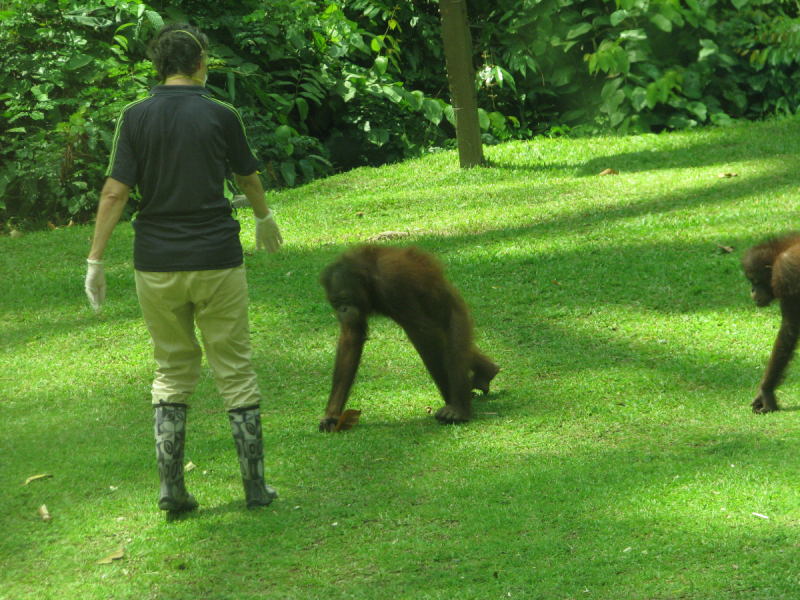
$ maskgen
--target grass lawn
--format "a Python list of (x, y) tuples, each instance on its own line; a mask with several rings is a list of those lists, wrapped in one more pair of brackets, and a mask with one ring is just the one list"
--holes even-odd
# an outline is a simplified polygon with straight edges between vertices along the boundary
[[(63, 228), (0, 241), (0, 599), (248, 599), (252, 598), (573, 599), (797, 599), (800, 595), (800, 375), (795, 367), (780, 390), (781, 413), (754, 416), (749, 410), (780, 323), (778, 307), (755, 309), (739, 265), (743, 250), (770, 234), (800, 226), (800, 120), (779, 120), (667, 135), (581, 140), (541, 140), (485, 148), (493, 167), (461, 172), (451, 151), (379, 169), (357, 170), (268, 198), (287, 241), (279, 255), (254, 253), (252, 212), (240, 212), (250, 288), (252, 337), (262, 390), (266, 468), (281, 496), (267, 510), (246, 511), (228, 421), (207, 368), (189, 413), (186, 459), (197, 465), (186, 481), (201, 504), (199, 511), (172, 520), (156, 509), (158, 486), (149, 392), (154, 364), (134, 291), (131, 224), (120, 224), (105, 257), (109, 289), (104, 318), (95, 318), (82, 291), (91, 226)], [(441, 406), (438, 392), (398, 326), (376, 318), (348, 407), (364, 411), (357, 426), (345, 434), (318, 434), (330, 383), (338, 327), (316, 278), (321, 268), (349, 246), (386, 230), (410, 232), (410, 237), (385, 244), (414, 243), (437, 254), (474, 312), (479, 347), (503, 367), (488, 396), (475, 398), (473, 422), (442, 427), (425, 410)], [(100, 566), (95, 562), (124, 547), (124, 558)], [(45, 523), (36, 510), (45, 503), (54, 518)], [(52, 475), (23, 486), (38, 473)], [(620, 175), (596, 176), (608, 167)]]

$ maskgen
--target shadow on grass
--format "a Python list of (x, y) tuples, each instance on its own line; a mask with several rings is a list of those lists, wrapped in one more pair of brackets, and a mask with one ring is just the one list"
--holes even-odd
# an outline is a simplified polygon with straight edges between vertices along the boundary
[[(579, 213), (540, 219), (533, 223), (475, 234), (450, 236), (414, 236), (413, 241), (424, 246), (436, 245), (451, 249), (462, 248), (494, 241), (533, 240), (541, 236), (554, 237), (590, 229), (600, 223), (693, 208), (709, 204), (722, 204), (739, 200), (757, 190), (762, 191), (778, 187), (794, 188), (797, 180), (796, 174), (788, 164), (784, 170), (759, 177), (717, 181), (710, 189), (699, 191), (675, 192), (660, 197), (620, 206), (616, 203), (605, 208), (595, 208)], [(80, 260), (76, 263), (62, 261), (46, 269), (33, 272), (15, 267), (30, 262), (39, 250), (34, 238), (45, 234), (32, 235), (14, 243), (18, 246), (7, 258), (10, 271), (7, 275), (4, 292), (0, 297), (0, 315), (13, 315), (14, 311), (35, 312), (57, 307), (70, 309), (74, 307), (76, 314), (88, 314), (83, 288), (84, 265)], [(315, 281), (321, 267), (334, 256), (335, 248), (322, 248), (310, 255), (290, 250), (268, 259), (271, 267), (278, 268), (282, 265), (296, 270), (295, 280), (300, 276), (311, 278)], [(126, 298), (135, 297), (132, 271), (123, 264), (109, 270), (110, 303), (114, 301), (114, 296)], [(17, 326), (12, 322), (4, 334), (4, 338), (24, 337), (28, 329), (25, 324)], [(84, 230), (64, 233), (59, 237), (69, 240), (61, 244), (66, 248), (74, 246), (83, 234)], [(35, 306), (29, 302), (19, 305), (20, 299), (29, 297), (33, 288), (39, 290)], [(255, 255), (247, 262), (263, 267), (264, 260)], [(315, 269), (303, 271), (297, 267), (315, 265)], [(269, 275), (274, 283), (279, 283), (279, 277), (274, 273)], [(758, 232), (753, 238), (759, 238), (771, 232)], [(661, 243), (654, 243), (650, 249), (663, 248)], [(130, 312), (124, 318), (137, 318), (137, 314)], [(130, 229), (130, 224), (121, 224), (120, 229)], [(561, 256), (565, 263), (575, 257)], [(130, 238), (130, 231), (119, 237)], [(21, 331), (18, 335), (14, 333), (15, 326)], [(627, 249), (621, 248), (619, 252), (625, 253)], [(619, 249), (608, 249), (613, 253)]]
[[(173, 512), (164, 512), (164, 521), (169, 524), (179, 523), (196, 519), (202, 519), (206, 517), (217, 517), (226, 515), (237, 514), (247, 510), (244, 499), (211, 506), (205, 506), (202, 502), (196, 510), (175, 513)], [(263, 507), (249, 512), (256, 514), (261, 511), (270, 510), (270, 507)]]
[[(610, 167), (624, 173), (705, 167), (783, 155), (792, 155), (796, 152), (791, 138), (800, 135), (800, 119), (787, 119), (770, 124), (751, 124), (744, 127), (708, 129), (701, 136), (692, 131), (674, 135), (666, 139), (653, 135), (639, 137), (631, 143), (644, 146), (641, 150), (630, 152), (614, 152), (615, 143), (604, 144), (609, 150), (603, 149), (604, 139), (574, 140), (576, 146), (586, 145), (588, 151), (576, 153), (576, 160), (564, 162), (552, 161), (543, 156), (539, 164), (526, 164), (531, 159), (521, 150), (519, 158), (492, 160), (493, 166), (514, 171), (531, 171), (576, 170), (583, 176), (593, 176)], [(532, 152), (544, 152), (533, 142), (530, 147)], [(742, 148), (747, 148), (747, 155), (742, 152)], [(497, 151), (503, 154), (502, 145)], [(768, 131), (774, 131), (775, 135), (769, 135)], [(591, 158), (585, 158), (590, 151)]]
[[(660, 319), (707, 313), (711, 326), (724, 326), (726, 310), (752, 311), (747, 284), (740, 271), (738, 254), (718, 254), (715, 246), (703, 243), (636, 244), (594, 250), (542, 255), (502, 256), (484, 261), (462, 259), (458, 252), (474, 243), (486, 246), (497, 240), (527, 241), (530, 233), (521, 231), (471, 236), (415, 239), (416, 244), (435, 251), (445, 260), (454, 257), (447, 274), (461, 291), (472, 308), (478, 327), (478, 345), (487, 343), (513, 362), (502, 364), (506, 374), (511, 366), (530, 368), (540, 364), (542, 374), (555, 370), (562, 374), (592, 366), (597, 369), (610, 368), (627, 363), (670, 376), (676, 374), (696, 385), (723, 385), (732, 389), (740, 387), (744, 373), (753, 373), (752, 361), (714, 360), (706, 348), (679, 354), (673, 345), (664, 345), (664, 333), (653, 332), (648, 338), (641, 333), (616, 332), (614, 310)], [(338, 331), (321, 289), (311, 280), (270, 288), (251, 278), (251, 297), (254, 307), (276, 305), (291, 307), (286, 319), (303, 322), (329, 339), (332, 348)], [(328, 372), (332, 365), (316, 362), (305, 365), (315, 373)], [(328, 258), (317, 261), (320, 267), (336, 254), (327, 250)], [(316, 294), (316, 305), (308, 302)], [(368, 354), (362, 363), (369, 366)], [(497, 380), (502, 385), (503, 371)], [(738, 246), (739, 240), (728, 240)]]
[[(657, 317), (708, 313), (711, 323), (725, 324), (720, 312), (727, 310), (752, 311), (746, 281), (740, 273), (739, 254), (719, 254), (714, 246), (703, 242), (639, 243), (582, 251), (536, 253), (536, 239), (544, 233), (532, 227), (465, 236), (417, 238), (413, 241), (451, 262), (446, 272), (469, 302), (477, 322), (479, 346), (485, 340), (503, 356), (505, 373), (513, 373), (513, 368), (537, 368), (545, 379), (585, 368), (608, 369), (627, 363), (670, 376), (676, 374), (695, 385), (722, 385), (732, 390), (741, 388), (744, 373), (753, 374), (755, 361), (717, 360), (710, 363), (708, 352), (676, 354), (674, 346), (664, 346), (658, 333), (647, 339), (640, 334), (626, 336), (614, 331), (613, 317), (594, 314), (614, 308)], [(307, 386), (318, 390), (327, 386), (332, 362), (327, 354), (311, 356), (300, 350), (308, 341), (297, 337), (297, 323), (303, 323), (311, 338), (333, 347), (338, 330), (315, 275), (339, 253), (335, 247), (303, 252), (290, 249), (275, 266), (271, 257), (253, 257), (248, 260), (252, 320), (257, 328), (256, 339), (266, 338), (267, 344), (254, 347), (258, 372), (272, 371), (268, 366), (284, 360), (296, 345), (302, 366), (296, 377)], [(115, 292), (124, 297), (123, 303), (109, 306), (105, 321), (87, 317), (72, 319), (61, 310), (57, 319), (46, 315), (62, 305), (42, 299), (41, 314), (4, 328), (1, 345), (6, 352), (29, 343), (80, 332), (85, 338), (114, 336), (116, 326), (139, 318), (134, 289), (121, 287)], [(460, 254), (476, 245), (489, 246), (497, 241), (528, 250), (515, 254), (476, 259)], [(315, 383), (309, 378), (323, 372), (325, 381)], [(725, 240), (738, 248), (746, 246), (741, 240)], [(415, 357), (414, 367), (425, 377), (421, 364)], [(272, 343), (281, 338), (281, 348)], [(497, 382), (503, 386), (503, 372)]]
[[(694, 580), (691, 598), (722, 597), (744, 585), (764, 591), (783, 580), (756, 568), (767, 556), (779, 572), (789, 567), (791, 550), (799, 540), (797, 531), (783, 529), (778, 507), (796, 506), (796, 494), (778, 504), (762, 499), (737, 497), (738, 480), (764, 479), (776, 492), (789, 490), (798, 468), (785, 457), (797, 449), (797, 442), (771, 439), (768, 434), (719, 433), (698, 435), (691, 428), (675, 438), (651, 439), (648, 447), (620, 436), (610, 441), (618, 446), (604, 448), (601, 442), (584, 443), (572, 448), (544, 448), (533, 434), (510, 445), (504, 437), (487, 444), (476, 428), (431, 427), (412, 419), (399, 429), (373, 424), (343, 436), (295, 436), (287, 445), (315, 458), (313, 466), (296, 459), (292, 478), (303, 483), (292, 485), (275, 509), (236, 520), (199, 520), (199, 536), (238, 541), (236, 559), (250, 565), (252, 576), (259, 578), (261, 591), (306, 597), (373, 597), (376, 589), (413, 598), (456, 588), (466, 597), (486, 597), (477, 591), (496, 584), (497, 591), (523, 593), (532, 598), (567, 597), (600, 587), (627, 598), (662, 597), (673, 584), (675, 596), (686, 595), (686, 578)], [(213, 552), (208, 555), (193, 552), (187, 561), (196, 569), (223, 557)], [(729, 572), (728, 578), (703, 578), (707, 568)], [(778, 519), (774, 525), (749, 514), (757, 509)], [(670, 508), (675, 501), (689, 505), (683, 513)], [(180, 592), (166, 580), (163, 593)], [(200, 582), (198, 591), (211, 592), (211, 585)], [(216, 582), (216, 594), (227, 590), (224, 583)], [(706, 516), (698, 527), (697, 511)]]
[[(792, 194), (800, 180), (788, 162), (782, 166), (765, 175), (712, 180), (703, 188), (697, 189), (687, 184), (684, 189), (678, 181), (669, 193), (621, 204), (616, 198), (606, 206), (594, 206), (588, 209), (563, 215), (533, 216), (528, 223), (523, 222), (517, 227), (510, 227), (469, 236), (479, 238), (483, 235), (498, 236), (506, 238), (521, 235), (556, 237), (562, 235), (573, 235), (579, 232), (588, 232), (601, 225), (606, 227), (613, 221), (630, 220), (645, 216), (654, 217), (679, 211), (711, 206), (723, 206), (753, 195), (772, 191), (783, 190)], [(609, 187), (609, 193), (637, 197), (636, 190), (622, 190), (617, 187)], [(560, 193), (546, 185), (541, 188), (545, 196)], [(754, 232), (755, 236), (759, 238), (774, 232)], [(497, 183), (493, 189), (502, 191), (502, 185)], [(530, 203), (535, 203), (534, 193)], [(565, 187), (573, 188), (574, 184)], [(557, 185), (564, 186), (563, 182)], [(462, 236), (453, 236), (457, 239)]]
[[(676, 597), (687, 595), (685, 579), (692, 579), (692, 598), (722, 598), (744, 585), (762, 592), (782, 583), (782, 573), (791, 568), (799, 532), (786, 526), (786, 514), (800, 505), (794, 487), (799, 470), (794, 460), (800, 445), (795, 439), (776, 439), (771, 432), (735, 432), (690, 421), (640, 437), (627, 422), (610, 418), (602, 425), (544, 405), (534, 418), (519, 405), (519, 393), (501, 389), (475, 401), (476, 411), (487, 404), (501, 416), (480, 418), (464, 426), (441, 426), (431, 417), (364, 421), (344, 435), (318, 434), (295, 416), (270, 415), (265, 421), (266, 467), (275, 477), (280, 496), (267, 510), (247, 511), (242, 499), (200, 509), (170, 522), (184, 543), (177, 545), (168, 537), (156, 547), (138, 546), (144, 557), (128, 551), (131, 570), (142, 560), (164, 567), (180, 548), (179, 570), (191, 579), (162, 577), (158, 593), (169, 598), (252, 597), (241, 591), (242, 577), (220, 578), (214, 574), (247, 564), (247, 581), (279, 597), (373, 597), (376, 589), (409, 598), (460, 590), (464, 597), (485, 597), (488, 589), (534, 598), (569, 597), (590, 588), (603, 597), (652, 598), (673, 584)], [(126, 489), (134, 491), (119, 465), (111, 466), (109, 448), (125, 448), (125, 460), (148, 471), (148, 485), (155, 485), (152, 443), (143, 431), (150, 426), (149, 415), (136, 417), (140, 436), (120, 427), (142, 408), (124, 407), (107, 414), (102, 443), (87, 436), (67, 410), (59, 415), (66, 425), (57, 431), (58, 444), (39, 446), (35, 464), (60, 466), (59, 487), (44, 498), (62, 521), (63, 530), (83, 539), (96, 536), (97, 525), (84, 532), (79, 524), (115, 517), (121, 508), (99, 493), (110, 472), (119, 471)], [(17, 514), (14, 534), (1, 544), (19, 560), (35, 559), (48, 551), (22, 541), (31, 521), (21, 512), (42, 497), (15, 486), (4, 495)], [(193, 439), (208, 436), (210, 453), (225, 449), (226, 459), (235, 464), (228, 433), (217, 414), (191, 421), (190, 440), (194, 455), (202, 455)], [(21, 427), (4, 431), (3, 447), (24, 448), (31, 444), (30, 430)], [(739, 497), (740, 482), (764, 481), (772, 496)], [(730, 570), (728, 578), (703, 578), (707, 568)], [(758, 521), (750, 512), (769, 513), (775, 523)], [(764, 423), (781, 418), (780, 414), (753, 418)], [(757, 567), (765, 561), (774, 567), (767, 573)], [(84, 465), (100, 466), (82, 476)]]
[[(491, 412), (462, 427), (442, 427), (429, 416), (400, 419), (377, 410), (351, 433), (336, 437), (312, 433), (323, 408), (332, 366), (331, 355), (304, 355), (302, 333), (334, 343), (337, 330), (316, 279), (318, 271), (343, 248), (288, 249), (278, 257), (248, 256), (252, 311), (265, 330), (255, 351), (259, 373), (279, 371), (292, 388), (312, 391), (288, 409), (265, 411), (268, 468), (278, 473), (280, 498), (267, 510), (251, 515), (236, 501), (191, 513), (176, 523), (197, 528), (189, 540), (214, 540), (213, 549), (188, 549), (187, 572), (248, 569), (261, 592), (272, 589), (278, 597), (375, 597), (375, 589), (401, 597), (417, 597), (445, 588), (484, 598), (489, 585), (528, 597), (579, 597), (591, 585), (625, 598), (659, 597), (725, 597), (755, 589), (761, 592), (793, 570), (798, 531), (787, 526), (786, 511), (800, 509), (796, 493), (798, 441), (775, 439), (767, 425), (794, 415), (752, 416), (762, 433), (730, 433), (728, 420), (717, 426), (699, 421), (704, 408), (661, 407), (674, 422), (638, 435), (635, 422), (610, 394), (595, 398), (558, 396), (559, 381), (588, 368), (612, 373), (623, 364), (671, 380), (684, 391), (713, 386), (734, 392), (757, 385), (756, 359), (720, 359), (701, 347), (687, 352), (653, 338), (614, 335), (613, 321), (585, 325), (599, 310), (618, 309), (653, 317), (710, 314), (706, 327), (724, 325), (724, 311), (751, 310), (737, 260), (750, 239), (724, 240), (738, 249), (735, 255), (720, 255), (710, 242), (631, 242), (582, 250), (540, 252), (537, 240), (585, 233), (600, 223), (736, 201), (756, 190), (790, 188), (795, 179), (789, 167), (755, 179), (719, 180), (700, 193), (674, 192), (626, 206), (611, 206), (471, 235), (414, 237), (413, 242), (438, 253), (475, 312), (480, 339), (497, 352), (503, 369), (490, 396), (475, 401), (475, 412)], [(50, 390), (63, 404), (50, 406), (27, 390), (13, 398), (16, 412), (4, 411), (3, 443), (8, 471), (33, 473), (53, 464), (69, 475), (50, 497), (57, 499), (55, 532), (62, 521), (76, 539), (88, 536), (80, 524), (106, 502), (109, 474), (124, 476), (123, 459), (131, 471), (154, 470), (151, 441), (130, 432), (131, 421), (143, 432), (152, 425), (143, 407), (109, 403), (97, 414), (67, 385)], [(55, 337), (114, 335), (114, 327), (139, 318), (131, 274), (116, 273), (110, 302), (120, 302), (105, 322), (87, 318), (82, 286), (83, 262), (53, 261), (43, 270), (23, 269), (41, 259), (34, 234), (13, 248), (0, 306), (0, 352), (22, 353)], [(743, 159), (743, 152), (700, 143), (691, 148), (644, 154), (598, 156), (582, 166), (588, 175), (614, 159), (638, 169), (706, 164)], [(15, 512), (3, 524), (12, 541), (2, 543), (17, 561), (40, 560), (29, 509), (42, 500), (29, 489), (8, 486), (4, 496)], [(169, 598), (240, 597), (241, 577), (160, 581), (158, 594)], [(742, 481), (755, 481), (785, 496), (780, 504), (765, 495), (736, 500)], [(431, 402), (441, 402), (418, 358), (409, 350), (402, 360), (414, 361), (413, 383), (426, 386)], [(499, 243), (519, 248), (518, 254), (469, 258), (471, 248)], [(737, 509), (734, 527), (716, 517), (713, 491)], [(141, 382), (119, 381), (101, 387), (106, 396), (117, 387), (126, 398), (137, 396)], [(229, 433), (219, 424), (203, 426), (230, 455)], [(598, 406), (617, 410), (601, 425), (584, 409)], [(754, 512), (785, 511), (773, 524), (748, 520)], [(705, 568), (731, 571), (705, 588)], [(83, 251), (85, 229), (64, 242)], [(58, 514), (65, 506), (77, 516), (72, 524)], [(100, 437), (86, 434), (99, 424), (107, 428)], [(48, 427), (39, 429), (41, 412), (49, 415)], [(748, 144), (744, 133), (727, 143)], [(281, 365), (289, 360), (297, 363), (296, 373)], [(670, 508), (677, 496), (684, 513)], [(701, 528), (695, 510), (708, 517)], [(641, 584), (625, 593), (629, 581)], [(34, 369), (18, 376), (35, 378)]]

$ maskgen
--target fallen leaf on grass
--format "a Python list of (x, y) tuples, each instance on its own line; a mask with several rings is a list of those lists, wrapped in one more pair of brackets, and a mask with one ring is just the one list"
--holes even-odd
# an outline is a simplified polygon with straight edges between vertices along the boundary
[(42, 518), (42, 520), (46, 522), (51, 520), (52, 518), (46, 506), (44, 504), (39, 507), (38, 511), (39, 513)]
[(49, 478), (53, 476), (50, 474), (41, 474), (33, 476), (32, 476), (26, 479), (25, 484), (22, 485), (27, 485), (32, 482), (35, 481), (46, 478)]
[(104, 558), (97, 561), (96, 560), (96, 564), (111, 564), (115, 560), (123, 558), (125, 553), (125, 548), (120, 548), (120, 549), (110, 554)]
[(736, 173), (722, 173), (717, 176), (720, 178), (731, 178), (736, 177), (739, 175)]
[(344, 410), (332, 432), (342, 431), (346, 431), (352, 428), (358, 421), (361, 414), (361, 410)]
[(717, 246), (720, 251), (724, 253), (730, 253), (734, 252), (734, 248), (729, 246), (718, 244)]
[(192, 462), (191, 461), (185, 465), (184, 468), (184, 472), (188, 472), (196, 468), (196, 465)]
[(601, 176), (608, 175), (618, 175), (619, 173), (615, 170), (611, 168), (608, 168), (597, 174)]

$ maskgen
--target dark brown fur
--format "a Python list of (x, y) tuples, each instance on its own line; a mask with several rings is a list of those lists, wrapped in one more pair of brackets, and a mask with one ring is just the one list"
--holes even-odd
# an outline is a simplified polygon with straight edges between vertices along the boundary
[(473, 343), (473, 326), (467, 306), (456, 289), (445, 279), (442, 267), (433, 256), (416, 248), (397, 248), (366, 245), (347, 252), (323, 270), (320, 280), (340, 323), (340, 333), (335, 362), (332, 388), (324, 418), (319, 425), (320, 431), (331, 431), (343, 410), (357, 372), (368, 331), (368, 317), (373, 314), (383, 315), (392, 319), (402, 327), (419, 354), (445, 400), (445, 405), (434, 415), (439, 421), (451, 423), (466, 421), (470, 418), (471, 390), (475, 388), (488, 394), (490, 382), (500, 369), (496, 364), (477, 350)]
[(775, 395), (775, 389), (781, 383), (785, 369), (791, 360), (800, 335), (800, 233), (791, 233), (753, 247), (744, 254), (742, 264), (745, 275), (751, 283), (751, 297), (758, 307), (768, 306), (775, 298), (779, 299), (782, 318), (781, 326), (756, 397), (751, 405), (754, 413), (765, 413), (779, 410)]

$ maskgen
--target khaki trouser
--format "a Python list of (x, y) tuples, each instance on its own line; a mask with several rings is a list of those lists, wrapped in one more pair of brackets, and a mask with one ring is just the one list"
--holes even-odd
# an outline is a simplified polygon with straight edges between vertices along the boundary
[(186, 404), (200, 379), (202, 352), (195, 334), (195, 322), (200, 332), (207, 357), (226, 410), (238, 409), (259, 405), (261, 399), (252, 362), (248, 316), (248, 290), (244, 265), (232, 269), (171, 272), (135, 272), (137, 292), (144, 320), (152, 339), (157, 367), (152, 389), (152, 404), (169, 403)]

